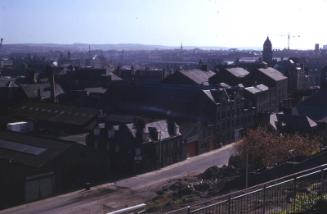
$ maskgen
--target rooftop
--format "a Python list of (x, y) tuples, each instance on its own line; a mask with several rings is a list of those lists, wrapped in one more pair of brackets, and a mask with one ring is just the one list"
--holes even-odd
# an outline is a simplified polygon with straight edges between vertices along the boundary
[(276, 81), (279, 81), (287, 79), (287, 77), (282, 74), (282, 73), (275, 69), (271, 67), (267, 67), (269, 68), (259, 68), (258, 71), (259, 71), (270, 78)]
[(12, 163), (17, 163), (37, 168), (41, 167), (49, 161), (59, 156), (63, 152), (73, 145), (73, 143), (66, 141), (61, 141), (50, 139), (37, 137), (11, 132), (0, 132), (0, 160), (6, 160)]
[(182, 74), (190, 79), (196, 83), (200, 85), (208, 85), (209, 83), (209, 78), (215, 75), (215, 73), (211, 71), (205, 71), (198, 69), (193, 69), (191, 70), (186, 70), (178, 71)]
[(243, 78), (249, 74), (249, 72), (243, 68), (239, 67), (235, 67), (233, 68), (226, 68), (226, 72), (227, 71), (234, 76), (239, 78)]
[(296, 115), (308, 116), (314, 120), (314, 121), (323, 123), (327, 123), (327, 90), (325, 89), (321, 89), (316, 93), (311, 96), (305, 100), (299, 103), (293, 110)]
[(95, 109), (69, 106), (65, 106), (56, 104), (36, 103), (27, 103), (22, 105), (13, 111), (13, 116), (20, 117), (29, 120), (36, 120), (68, 124), (81, 126), (85, 125), (95, 118), (98, 114), (98, 110)]
[[(154, 128), (157, 130), (158, 134), (158, 139), (160, 140), (164, 140), (169, 138), (172, 137), (169, 133), (168, 128), (168, 124), (167, 120), (159, 120), (157, 121), (156, 121), (148, 123), (145, 124), (144, 132), (149, 136), (149, 128)], [(136, 134), (136, 130), (133, 123), (129, 123), (131, 124), (127, 124), (127, 126), (130, 131), (133, 135), (134, 137)], [(180, 135), (179, 131), (177, 131), (176, 135)], [(146, 140), (149, 142), (152, 140), (149, 138)], [(176, 126), (178, 125), (176, 124), (175, 124)]]
[(246, 86), (245, 90), (253, 94), (255, 94), (263, 92), (270, 90), (269, 89), (266, 85), (262, 84), (259, 85), (247, 87)]
[[(51, 87), (50, 83), (37, 83), (33, 84), (21, 84), (20, 86), (28, 98), (32, 99), (36, 98), (47, 99), (51, 98)], [(55, 88), (55, 96), (58, 96), (64, 93), (64, 92), (60, 85), (56, 83)]]
[(274, 113), (270, 115), (270, 124), (273, 128), (277, 130), (280, 127), (278, 126), (282, 126), (282, 128), (286, 128), (291, 130), (302, 131), (308, 130), (317, 126), (317, 123), (307, 116), (301, 116), (295, 115), (285, 114), (282, 112), (280, 113)]

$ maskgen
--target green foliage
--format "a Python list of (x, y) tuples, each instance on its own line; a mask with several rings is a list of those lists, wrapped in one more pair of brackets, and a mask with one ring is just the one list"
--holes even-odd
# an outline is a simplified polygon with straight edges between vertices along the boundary
[(296, 201), (291, 203), (288, 209), (281, 212), (279, 214), (295, 213), (296, 214), (311, 214), (326, 213), (327, 209), (327, 203), (326, 198), (327, 200), (327, 195), (308, 194), (302, 193), (298, 193), (296, 196), (295, 200)]

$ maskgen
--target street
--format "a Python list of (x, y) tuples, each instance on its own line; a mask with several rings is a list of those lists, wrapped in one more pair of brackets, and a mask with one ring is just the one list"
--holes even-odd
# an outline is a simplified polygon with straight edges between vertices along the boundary
[(103, 213), (145, 202), (155, 196), (155, 189), (170, 180), (180, 178), (186, 176), (199, 174), (209, 167), (214, 165), (221, 166), (227, 164), (230, 156), (235, 152), (235, 143), (221, 148), (186, 160), (166, 167), (158, 170), (125, 179), (112, 183), (105, 184), (93, 187), (89, 190), (81, 190), (31, 203), (0, 211), (0, 214), (33, 214), (40, 213), (55, 214), (92, 213)]

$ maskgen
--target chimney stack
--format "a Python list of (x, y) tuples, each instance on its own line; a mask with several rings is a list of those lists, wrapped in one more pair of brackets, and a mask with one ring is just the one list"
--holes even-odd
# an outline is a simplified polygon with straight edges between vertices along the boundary
[(134, 123), (134, 127), (136, 131), (136, 139), (137, 143), (142, 144), (143, 142), (143, 137), (145, 125), (145, 121), (142, 119), (136, 118), (138, 119), (135, 119)]
[(170, 136), (175, 136), (177, 133), (177, 127), (175, 123), (172, 119), (168, 119), (167, 124), (168, 132)]
[(55, 79), (54, 69), (51, 66), (47, 66), (48, 74), (49, 75), (49, 79), (51, 90), (51, 100), (54, 104), (55, 103), (57, 102), (56, 97)]

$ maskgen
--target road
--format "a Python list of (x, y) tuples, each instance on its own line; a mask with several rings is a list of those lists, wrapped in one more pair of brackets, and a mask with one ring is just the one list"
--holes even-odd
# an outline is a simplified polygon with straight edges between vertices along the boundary
[(35, 214), (39, 213), (46, 214), (69, 214), (78, 213), (82, 214), (101, 213), (106, 213), (106, 212), (145, 202), (155, 196), (155, 189), (170, 180), (192, 175), (199, 174), (209, 167), (214, 165), (221, 166), (227, 164), (229, 158), (235, 151), (235, 143), (221, 148), (186, 160), (155, 171), (121, 180), (114, 183), (110, 183), (93, 187), (89, 190), (82, 190), (66, 194), (19, 206), (0, 211), (0, 214)]

